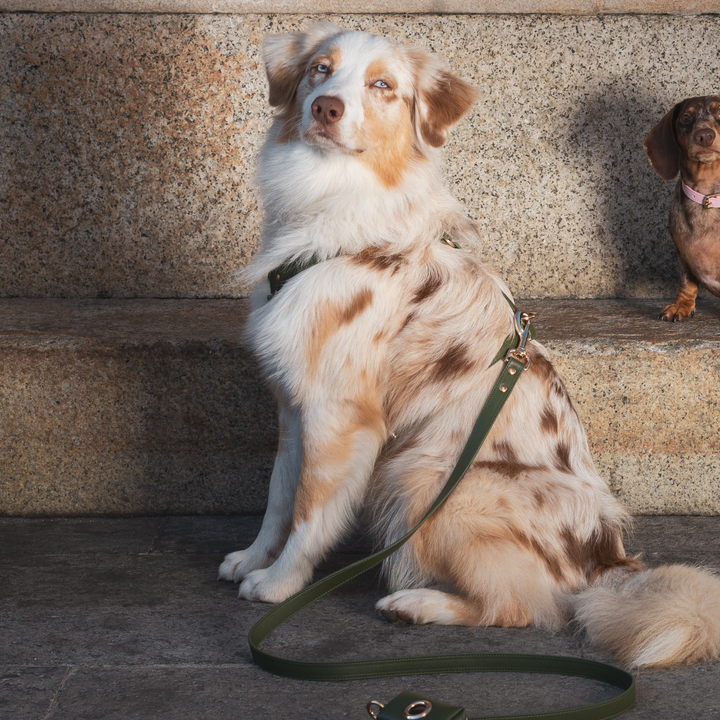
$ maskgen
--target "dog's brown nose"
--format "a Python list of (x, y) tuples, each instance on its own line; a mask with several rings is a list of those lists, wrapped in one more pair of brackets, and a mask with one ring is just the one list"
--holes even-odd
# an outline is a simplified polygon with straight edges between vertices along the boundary
[(694, 133), (694, 142), (702, 147), (708, 147), (712, 145), (716, 137), (716, 133), (712, 129), (708, 128), (704, 128)]
[(312, 113), (314, 118), (325, 125), (329, 125), (339, 121), (342, 117), (344, 113), (344, 105), (343, 101), (336, 97), (323, 95), (316, 98), (312, 105)]

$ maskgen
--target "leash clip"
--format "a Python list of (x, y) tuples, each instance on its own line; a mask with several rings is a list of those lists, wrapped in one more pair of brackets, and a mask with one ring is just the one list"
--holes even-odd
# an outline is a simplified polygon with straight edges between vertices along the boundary
[(531, 360), (526, 351), (526, 345), (530, 335), (531, 320), (536, 316), (536, 313), (530, 313), (517, 311), (514, 317), (516, 332), (519, 337), (518, 347), (507, 350), (505, 357), (505, 362), (512, 358), (524, 364), (524, 371), (530, 366)]

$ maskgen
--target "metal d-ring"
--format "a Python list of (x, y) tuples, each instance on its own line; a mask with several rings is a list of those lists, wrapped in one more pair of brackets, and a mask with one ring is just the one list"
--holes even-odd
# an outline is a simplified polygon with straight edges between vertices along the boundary
[[(368, 714), (374, 719), (372, 720), (377, 720), (380, 711), (384, 708), (383, 704), (376, 700), (372, 700), (367, 703), (366, 707)], [(377, 710), (374, 709), (376, 706)]]
[(404, 712), (406, 720), (420, 720), (428, 715), (432, 709), (432, 705), (430, 701), (426, 700), (419, 700), (412, 703), (405, 708)]

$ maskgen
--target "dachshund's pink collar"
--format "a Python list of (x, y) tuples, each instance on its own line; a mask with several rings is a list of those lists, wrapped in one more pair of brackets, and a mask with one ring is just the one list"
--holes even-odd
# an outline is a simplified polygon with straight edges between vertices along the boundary
[(692, 189), (683, 182), (682, 185), (683, 190), (686, 196), (693, 201), (701, 205), (705, 208), (720, 208), (720, 194), (710, 195), (704, 195)]

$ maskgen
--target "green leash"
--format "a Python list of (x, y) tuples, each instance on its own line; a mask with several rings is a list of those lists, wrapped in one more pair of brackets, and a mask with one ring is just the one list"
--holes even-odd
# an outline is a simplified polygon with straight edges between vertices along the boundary
[[(607, 720), (628, 710), (635, 701), (635, 685), (633, 677), (625, 671), (603, 663), (571, 657), (535, 655), (497, 654), (464, 654), (394, 658), (341, 662), (305, 662), (286, 659), (266, 653), (259, 647), (263, 640), (280, 625), (312, 602), (379, 564), (403, 545), (436, 512), (460, 481), (471, 465), (517, 381), (530, 364), (525, 348), (528, 339), (533, 336), (529, 314), (516, 312), (514, 343), (508, 337), (493, 363), (504, 357), (504, 367), (479, 415), (464, 449), (444, 488), (424, 518), (406, 535), (384, 549), (330, 575), (299, 592), (274, 608), (254, 625), (248, 636), (252, 657), (258, 666), (276, 675), (301, 680), (334, 681), (410, 675), (481, 672), (516, 672), (565, 675), (600, 681), (618, 688), (624, 692), (609, 701), (567, 710), (541, 713), (504, 716), (485, 716), (485, 720), (508, 720), (512, 718), (555, 720)], [(367, 706), (368, 713), (376, 720), (468, 720), (463, 708), (444, 704), (414, 693), (404, 692), (386, 704), (373, 700)]]

